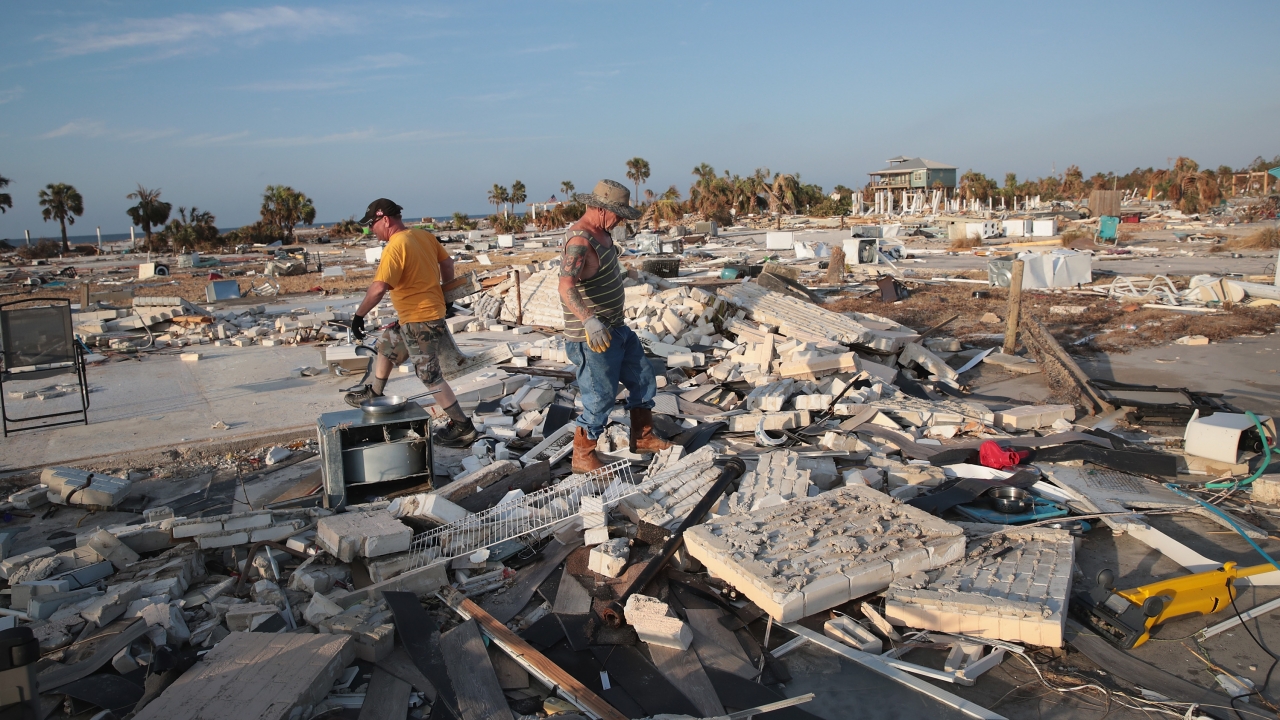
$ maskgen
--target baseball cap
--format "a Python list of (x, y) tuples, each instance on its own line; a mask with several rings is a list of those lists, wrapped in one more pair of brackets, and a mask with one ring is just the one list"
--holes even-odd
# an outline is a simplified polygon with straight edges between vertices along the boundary
[(370, 203), (364, 215), (358, 222), (362, 225), (367, 226), (375, 222), (379, 215), (396, 217), (400, 217), (402, 210), (401, 206), (390, 200), (385, 198), (380, 198)]

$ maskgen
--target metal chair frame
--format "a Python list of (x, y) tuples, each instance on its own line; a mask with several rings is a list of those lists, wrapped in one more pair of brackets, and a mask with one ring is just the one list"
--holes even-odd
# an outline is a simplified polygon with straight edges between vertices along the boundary
[[(7, 438), (10, 433), (81, 423), (88, 425), (87, 411), (90, 405), (87, 378), (87, 369), (84, 347), (76, 340), (71, 324), (70, 300), (61, 297), (37, 300), (26, 299), (0, 304), (0, 416), (3, 422), (3, 435)], [(71, 356), (59, 355), (48, 363), (11, 365), (14, 345), (9, 336), (11, 326), (10, 317), (22, 309), (9, 309), (13, 306), (38, 302), (43, 304), (28, 309), (63, 305), (66, 309), (62, 323), (66, 340), (64, 346), (69, 345), (72, 349)], [(80, 409), (20, 417), (11, 417), (7, 414), (4, 387), (6, 381), (11, 383), (15, 380), (34, 380), (68, 373), (76, 375), (81, 403)], [(23, 427), (10, 428), (10, 423), (24, 423), (63, 417), (76, 414), (81, 417)]]

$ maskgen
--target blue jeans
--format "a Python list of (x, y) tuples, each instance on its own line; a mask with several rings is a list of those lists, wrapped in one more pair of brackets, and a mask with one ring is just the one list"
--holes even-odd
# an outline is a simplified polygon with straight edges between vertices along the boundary
[(574, 422), (585, 429), (590, 439), (597, 439), (603, 431), (615, 403), (618, 382), (622, 382), (628, 391), (627, 409), (652, 409), (657, 386), (652, 367), (646, 357), (639, 339), (631, 329), (623, 325), (612, 329), (612, 342), (604, 353), (593, 352), (585, 342), (566, 342), (566, 355), (577, 368), (577, 382), (584, 411)]

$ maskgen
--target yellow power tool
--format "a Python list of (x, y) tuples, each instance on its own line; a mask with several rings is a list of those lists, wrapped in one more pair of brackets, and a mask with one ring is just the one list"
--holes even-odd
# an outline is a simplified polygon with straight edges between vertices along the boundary
[(1236, 595), (1235, 583), (1237, 579), (1274, 571), (1276, 566), (1268, 563), (1242, 568), (1232, 561), (1215, 570), (1164, 580), (1125, 590), (1113, 589), (1114, 573), (1109, 570), (1099, 571), (1094, 590), (1089, 593), (1079, 592), (1075, 594), (1071, 606), (1076, 616), (1104, 637), (1122, 649), (1137, 647), (1147, 641), (1153, 628), (1169, 620), (1187, 616), (1212, 614), (1229, 606)]

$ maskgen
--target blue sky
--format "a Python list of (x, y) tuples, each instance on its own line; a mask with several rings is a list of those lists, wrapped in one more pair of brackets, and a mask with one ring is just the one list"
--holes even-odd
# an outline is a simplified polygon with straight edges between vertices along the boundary
[(1183, 154), (1210, 168), (1280, 154), (1280, 56), (1274, 47), (1280, 2), (874, 3), (826, 2), (587, 2), (226, 4), (82, 0), (75, 2), (7, 3), (0, 29), (0, 175), (10, 178), (15, 207), (0, 217), (0, 238), (57, 233), (40, 219), (35, 193), (48, 182), (71, 182), (85, 197), (86, 212), (72, 233), (128, 232), (125, 195), (139, 183), (163, 189), (164, 200), (215, 212), (221, 227), (252, 222), (266, 184), (287, 183), (313, 197), (321, 222), (359, 214), (374, 197), (392, 197), (412, 216), (485, 212), (487, 188), (521, 179), (533, 200), (548, 197), (567, 179), (583, 191), (605, 176), (625, 181), (625, 160), (638, 154), (651, 162), (655, 192), (675, 183), (685, 192), (698, 162), (748, 175), (756, 166), (795, 173), (822, 186), (859, 185), (891, 155), (923, 156), (1002, 178), (1005, 171), (1036, 177), (1078, 163), (1086, 173), (1162, 165)]

